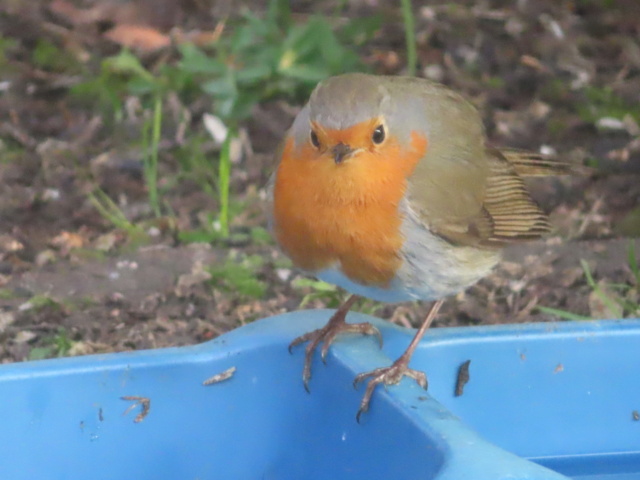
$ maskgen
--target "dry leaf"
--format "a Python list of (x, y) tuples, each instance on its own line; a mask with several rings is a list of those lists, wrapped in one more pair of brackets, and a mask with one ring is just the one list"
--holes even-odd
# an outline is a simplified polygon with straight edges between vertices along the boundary
[(576, 282), (584, 277), (584, 270), (580, 267), (570, 267), (564, 269), (560, 272), (558, 277), (560, 285), (565, 288), (569, 288), (576, 284)]
[(70, 356), (79, 356), (92, 354), (100, 352), (108, 352), (112, 350), (111, 346), (107, 344), (99, 342), (85, 341), (78, 341), (73, 343), (73, 344), (67, 353)]
[(57, 248), (63, 252), (69, 252), (70, 250), (83, 247), (85, 243), (85, 238), (77, 233), (63, 231), (49, 242), (51, 246)]
[(211, 45), (217, 42), (223, 33), (225, 26), (225, 22), (219, 22), (216, 26), (214, 30), (206, 31), (195, 30), (187, 32), (182, 31), (179, 27), (172, 30), (172, 35), (177, 44), (186, 43), (192, 43), (197, 46), (201, 47)]
[(7, 252), (15, 252), (20, 251), (24, 249), (24, 245), (19, 241), (13, 237), (8, 235), (0, 235), (0, 251)]
[(162, 33), (156, 29), (148, 26), (128, 24), (120, 24), (104, 33), (104, 37), (122, 46), (134, 49), (146, 53), (155, 51), (168, 46), (171, 44), (171, 38), (167, 35)]
[(540, 72), (548, 73), (549, 69), (538, 59), (530, 55), (522, 55), (520, 58), (520, 62), (524, 65), (534, 69)]

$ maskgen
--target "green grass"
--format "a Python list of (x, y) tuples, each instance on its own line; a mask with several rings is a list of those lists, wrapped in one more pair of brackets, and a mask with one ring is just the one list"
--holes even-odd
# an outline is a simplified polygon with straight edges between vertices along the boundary
[(348, 71), (364, 70), (365, 66), (354, 51), (347, 46), (356, 42), (356, 38), (364, 32), (368, 39), (379, 26), (377, 19), (370, 19), (368, 24), (361, 23), (351, 31), (351, 23), (334, 30), (328, 18), (315, 16), (303, 23), (293, 22), (288, 2), (273, 0), (270, 5), (264, 18), (248, 11), (229, 25), (230, 34), (222, 37), (216, 45), (206, 49), (187, 44), (179, 47), (181, 60), (178, 68), (185, 74), (192, 75), (202, 90), (213, 98), (215, 114), (232, 127), (249, 116), (252, 109), (257, 103), (274, 98), (284, 98), (296, 102), (304, 101), (317, 82), (329, 76)]
[(34, 295), (20, 308), (37, 312), (47, 308), (54, 310), (63, 310), (64, 307), (62, 303), (54, 299), (47, 295)]
[(0, 300), (8, 300), (16, 298), (18, 298), (18, 296), (13, 290), (6, 288), (0, 288)]
[(102, 110), (107, 125), (119, 124), (124, 118), (124, 102), (127, 95), (138, 95), (145, 101), (147, 108), (154, 93), (160, 92), (165, 83), (161, 77), (156, 78), (153, 73), (146, 69), (135, 55), (127, 49), (123, 49), (116, 55), (105, 58), (100, 63), (99, 72), (86, 72), (87, 79), (71, 88), (70, 92), (72, 97), (83, 103), (87, 103)]
[(598, 120), (605, 117), (609, 117), (622, 120), (628, 115), (640, 124), (640, 106), (636, 103), (630, 102), (616, 94), (612, 88), (607, 86), (603, 87), (587, 86), (584, 90), (585, 101), (578, 104), (578, 112), (581, 118), (585, 121), (594, 123)]
[(148, 241), (148, 236), (142, 227), (128, 220), (122, 211), (118, 206), (105, 192), (98, 188), (89, 194), (89, 200), (103, 218), (110, 222), (114, 227), (126, 233), (130, 242), (134, 244), (145, 243)]
[(89, 199), (92, 204), (100, 214), (117, 228), (126, 232), (132, 233), (140, 228), (128, 220), (122, 211), (117, 205), (105, 192), (100, 189), (96, 189), (89, 195)]
[(37, 42), (31, 53), (31, 58), (32, 64), (44, 70), (68, 74), (77, 74), (81, 72), (81, 67), (77, 59), (70, 53), (66, 50), (59, 47), (47, 40), (40, 38)]
[(40, 360), (50, 358), (64, 357), (68, 355), (75, 342), (72, 341), (67, 332), (62, 326), (55, 335), (45, 340), (45, 345), (43, 346), (35, 347), (31, 349), (28, 356), (28, 360)]
[(270, 232), (266, 229), (262, 227), (252, 227), (249, 232), (252, 244), (258, 246), (262, 246), (273, 245), (274, 241), (272, 236)]
[(223, 143), (219, 158), (218, 173), (218, 186), (219, 208), (219, 221), (221, 234), (226, 239), (229, 235), (229, 192), (231, 169), (231, 164), (230, 153), (231, 143), (236, 136), (230, 131)]
[(636, 251), (635, 247), (635, 243), (632, 239), (629, 243), (628, 252), (628, 263), (631, 271), (634, 277), (635, 283), (635, 288), (639, 290), (640, 294), (640, 265)]
[(575, 321), (583, 321), (594, 320), (593, 317), (576, 314), (565, 310), (542, 306), (537, 306), (536, 309), (541, 312), (557, 317), (564, 320)]
[(410, 76), (415, 76), (417, 71), (417, 53), (415, 33), (415, 24), (411, 0), (401, 0), (401, 7), (404, 25), (407, 56), (407, 74)]
[(73, 250), (75, 258), (87, 260), (103, 261), (107, 259), (107, 253), (106, 251), (94, 248), (77, 248)]
[(18, 44), (14, 39), (7, 38), (0, 34), (0, 70), (5, 71), (10, 69), (10, 62), (7, 60), (11, 52), (15, 49)]
[(209, 140), (203, 133), (192, 135), (186, 143), (178, 148), (175, 153), (177, 159), (179, 163), (179, 180), (187, 180), (192, 181), (205, 193), (212, 198), (217, 198), (217, 189), (218, 185), (217, 174), (217, 170), (212, 165), (211, 159), (207, 157), (204, 151), (206, 144)]
[(628, 212), (614, 224), (614, 230), (616, 234), (626, 237), (633, 237), (637, 238), (640, 237), (640, 207), (636, 207)]
[(144, 154), (143, 159), (143, 172), (148, 194), (149, 202), (154, 214), (157, 218), (161, 216), (161, 207), (158, 192), (158, 168), (159, 146), (161, 136), (162, 114), (162, 99), (159, 93), (155, 93), (153, 101), (153, 112), (151, 118), (144, 123), (143, 130), (142, 141)]
[[(157, 77), (142, 65), (139, 59), (130, 51), (123, 49), (120, 53), (102, 61), (98, 76), (73, 88), (72, 94), (80, 98), (91, 98), (112, 114), (112, 122), (120, 123), (123, 118), (123, 101), (127, 94), (134, 94), (140, 97), (144, 106), (150, 111), (141, 128), (141, 141), (143, 153), (143, 171), (150, 207), (156, 218), (161, 216), (161, 202), (158, 191), (158, 168), (159, 148), (163, 115), (163, 97), (169, 92), (167, 78)], [(115, 224), (119, 223), (124, 226), (121, 217), (113, 208), (113, 202), (109, 201), (105, 195), (98, 196), (94, 194), (90, 199), (94, 205), (101, 205), (106, 208), (95, 207)], [(127, 227), (126, 231), (132, 230)]]
[(244, 256), (236, 254), (232, 254), (222, 264), (210, 266), (207, 270), (211, 275), (210, 284), (215, 288), (228, 292), (232, 292), (244, 297), (257, 299), (261, 298), (265, 295), (267, 288), (267, 284), (263, 281), (258, 279), (257, 276), (264, 263), (263, 258), (257, 255)]
[[(320, 280), (300, 277), (295, 279), (292, 283), (293, 287), (302, 291), (311, 290), (311, 292), (305, 294), (300, 304), (300, 309), (315, 301), (320, 301), (328, 308), (338, 308), (347, 298), (350, 294), (336, 286)], [(364, 298), (360, 298), (354, 305), (352, 310), (370, 315), (374, 315), (382, 306), (381, 302), (377, 302)]]
[(344, 293), (337, 286), (319, 280), (301, 277), (295, 279), (292, 283), (293, 287), (300, 290), (312, 290), (311, 292), (304, 295), (300, 304), (300, 309), (312, 302), (318, 300), (322, 301), (328, 308), (336, 308), (344, 301), (345, 297)]
[(118, 119), (122, 118), (123, 101), (126, 95), (139, 95), (148, 107), (154, 95), (175, 92), (187, 103), (199, 95), (208, 94), (213, 101), (213, 112), (232, 128), (249, 116), (253, 107), (259, 102), (276, 98), (284, 98), (296, 102), (304, 101), (316, 83), (329, 76), (348, 71), (367, 70), (365, 65), (350, 45), (366, 43), (381, 26), (381, 19), (377, 17), (357, 19), (335, 28), (330, 18), (315, 16), (301, 23), (293, 21), (288, 2), (272, 0), (265, 15), (260, 16), (246, 9), (238, 18), (230, 20), (223, 36), (213, 45), (201, 47), (186, 43), (177, 46), (178, 61), (162, 61), (149, 70), (127, 49), (103, 61), (98, 75), (73, 88), (73, 93), (80, 98), (97, 100), (99, 104)]
[[(609, 283), (601, 284), (596, 281), (587, 262), (581, 259), (581, 264), (587, 284), (593, 293), (600, 301), (609, 312), (622, 312), (622, 318), (640, 316), (640, 267), (636, 253), (634, 240), (629, 242), (628, 253), (628, 265), (633, 276), (633, 280), (632, 284), (621, 284)], [(542, 312), (567, 320), (592, 320), (597, 319), (590, 316), (586, 316), (577, 314), (560, 309), (538, 306), (537, 309)]]
[[(86, 80), (72, 88), (71, 95), (76, 100), (100, 108), (108, 126), (122, 125), (125, 118), (125, 100), (132, 96), (138, 97), (143, 110), (144, 121), (140, 127), (144, 177), (150, 208), (156, 218), (171, 210), (163, 198), (167, 189), (159, 187), (159, 148), (163, 128), (170, 130), (162, 115), (168, 108), (163, 101), (171, 94), (187, 106), (205, 95), (210, 101), (210, 113), (218, 117), (231, 132), (222, 146), (216, 161), (197, 151), (196, 145), (202, 143), (203, 128), (189, 128), (185, 144), (164, 152), (162, 158), (178, 158), (181, 170), (176, 177), (178, 182), (190, 177), (208, 195), (216, 200), (217, 210), (209, 215), (211, 221), (196, 232), (179, 232), (180, 239), (227, 239), (231, 233), (230, 223), (233, 216), (234, 202), (230, 184), (231, 172), (230, 146), (238, 131), (258, 103), (278, 99), (298, 104), (304, 101), (318, 82), (329, 76), (350, 71), (368, 70), (353, 47), (365, 44), (381, 26), (381, 17), (363, 18), (338, 22), (329, 17), (313, 16), (303, 21), (293, 19), (288, 1), (272, 0), (262, 16), (247, 9), (227, 22), (223, 35), (214, 44), (202, 46), (186, 43), (178, 44), (172, 52), (152, 64), (142, 61), (127, 48), (101, 61), (96, 72), (84, 71)], [(113, 201), (99, 191), (90, 195), (91, 202), (103, 216), (120, 229), (135, 234), (138, 230), (121, 213)], [(43, 43), (37, 55), (45, 60), (55, 46)], [(164, 179), (163, 185), (170, 183), (172, 179)]]

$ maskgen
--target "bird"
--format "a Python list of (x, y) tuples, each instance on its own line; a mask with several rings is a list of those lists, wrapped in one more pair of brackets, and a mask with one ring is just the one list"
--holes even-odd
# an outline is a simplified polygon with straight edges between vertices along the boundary
[(500, 149), (489, 144), (480, 113), (467, 99), (447, 86), (424, 78), (349, 73), (323, 79), (315, 88), (305, 106), (299, 111), (276, 153), (276, 164), (267, 189), (269, 226), (278, 246), (299, 270), (342, 288), (351, 294), (324, 326), (293, 339), (288, 350), (307, 342), (302, 380), (308, 392), (313, 354), (320, 344), (323, 361), (337, 336), (348, 332), (376, 336), (382, 345), (380, 330), (369, 323), (346, 323), (346, 315), (359, 297), (391, 303), (421, 300), (434, 302), (404, 353), (390, 365), (357, 375), (353, 385), (369, 380), (356, 417), (367, 411), (376, 385), (397, 385), (405, 375), (427, 389), (427, 374), (409, 367), (411, 357), (445, 299), (462, 291), (490, 273), (500, 259), (502, 249), (508, 244), (537, 239), (551, 231), (550, 220), (531, 196), (522, 178), (567, 174), (571, 168), (567, 163), (532, 152), (509, 148)]

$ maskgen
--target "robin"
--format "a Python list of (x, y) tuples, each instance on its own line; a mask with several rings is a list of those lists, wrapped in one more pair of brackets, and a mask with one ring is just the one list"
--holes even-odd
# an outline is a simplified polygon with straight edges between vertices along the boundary
[(408, 367), (411, 356), (446, 298), (465, 289), (489, 273), (499, 260), (501, 248), (507, 244), (539, 238), (551, 229), (547, 217), (530, 196), (521, 177), (567, 174), (567, 165), (530, 152), (489, 147), (478, 110), (461, 96), (443, 85), (421, 78), (381, 76), (353, 73), (322, 80), (295, 119), (280, 148), (277, 167), (269, 187), (271, 226), (276, 241), (296, 266), (322, 280), (340, 286), (352, 294), (323, 327), (294, 339), (289, 348), (307, 342), (302, 380), (308, 391), (313, 352), (322, 343), (322, 360), (337, 335), (348, 332), (375, 335), (382, 343), (380, 332), (370, 323), (347, 324), (344, 317), (359, 296), (385, 302), (428, 300), (435, 301), (405, 352), (391, 365), (358, 375), (353, 384), (369, 379), (357, 417), (367, 410), (373, 392), (377, 384), (396, 385), (405, 375), (427, 389), (427, 375)]

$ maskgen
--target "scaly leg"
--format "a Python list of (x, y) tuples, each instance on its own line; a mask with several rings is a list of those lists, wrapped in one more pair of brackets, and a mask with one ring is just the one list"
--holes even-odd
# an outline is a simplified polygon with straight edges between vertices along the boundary
[(399, 383), (404, 376), (412, 378), (423, 388), (427, 390), (428, 382), (425, 373), (417, 370), (410, 369), (408, 365), (415, 350), (424, 334), (431, 324), (442, 304), (444, 300), (442, 299), (435, 302), (431, 307), (422, 325), (419, 329), (406, 350), (391, 366), (375, 369), (375, 370), (357, 375), (354, 381), (354, 388), (360, 382), (368, 378), (370, 378), (358, 412), (356, 418), (358, 422), (362, 413), (367, 411), (371, 397), (377, 384), (392, 385)]
[(303, 371), (303, 380), (305, 389), (309, 392), (308, 382), (311, 377), (311, 364), (314, 351), (322, 341), (321, 357), (324, 362), (330, 346), (333, 342), (338, 334), (345, 333), (358, 333), (368, 335), (375, 335), (382, 347), (382, 337), (378, 329), (369, 323), (347, 324), (345, 320), (347, 314), (350, 308), (357, 299), (357, 295), (351, 295), (337, 310), (324, 327), (305, 334), (293, 340), (289, 346), (290, 353), (292, 348), (302, 343), (309, 341), (305, 351), (305, 361)]

